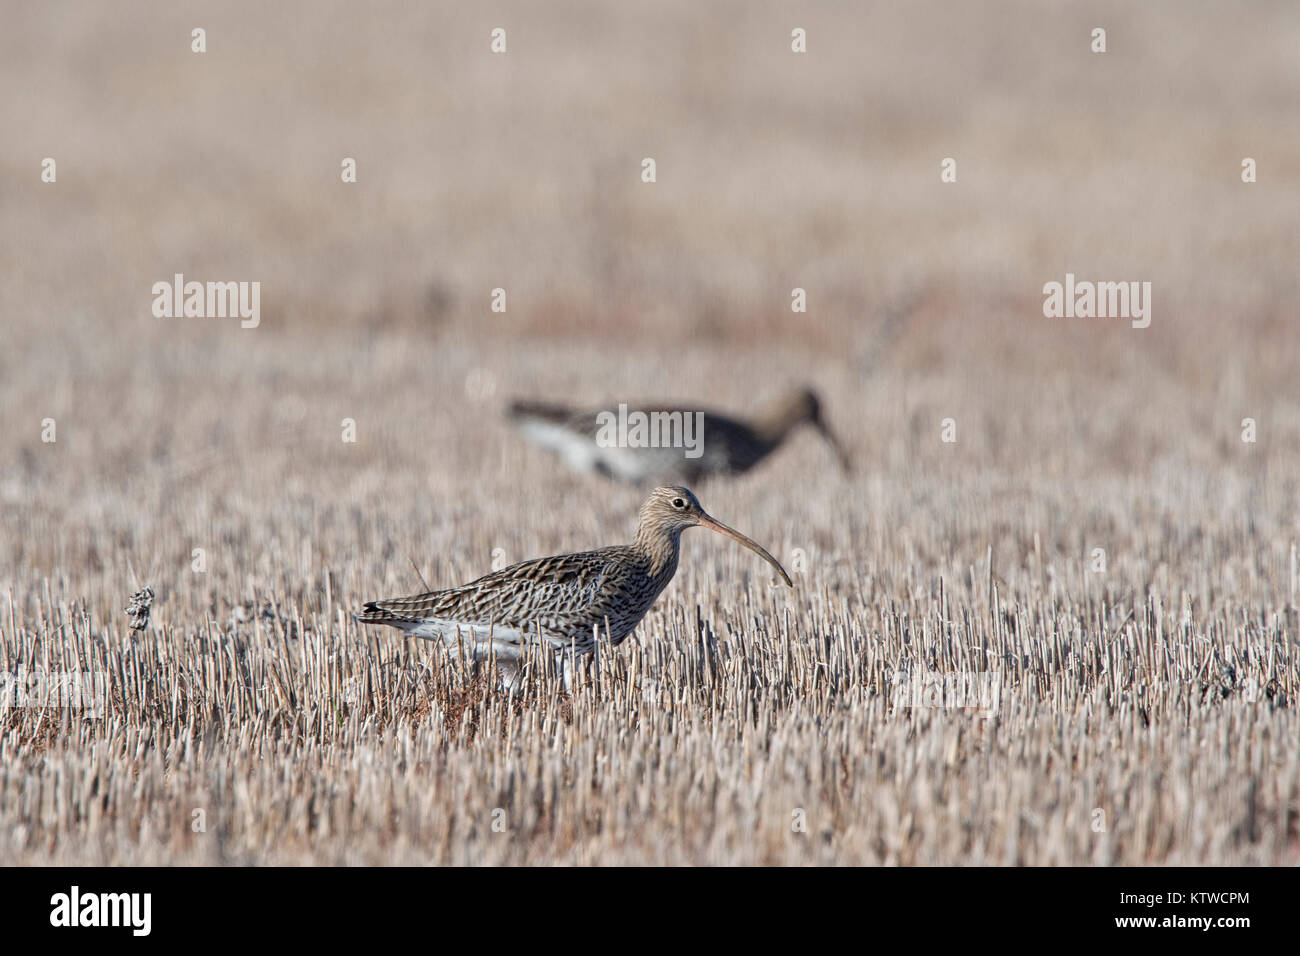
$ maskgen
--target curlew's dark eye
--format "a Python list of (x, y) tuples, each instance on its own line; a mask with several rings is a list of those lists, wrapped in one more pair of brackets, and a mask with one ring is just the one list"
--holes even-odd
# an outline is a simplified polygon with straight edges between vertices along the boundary
[(673, 499), (672, 502), (673, 507), (679, 509), (683, 509), (685, 506), (685, 502), (682, 498), (678, 497)]

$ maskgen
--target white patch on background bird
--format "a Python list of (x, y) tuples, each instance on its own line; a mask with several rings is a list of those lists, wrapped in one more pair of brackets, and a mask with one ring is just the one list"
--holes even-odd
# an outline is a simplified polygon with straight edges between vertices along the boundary
[(525, 437), (539, 446), (558, 454), (568, 467), (579, 473), (600, 472), (622, 481), (637, 482), (646, 478), (646, 469), (636, 456), (619, 447), (603, 447), (562, 424), (527, 418), (521, 420), (519, 427)]

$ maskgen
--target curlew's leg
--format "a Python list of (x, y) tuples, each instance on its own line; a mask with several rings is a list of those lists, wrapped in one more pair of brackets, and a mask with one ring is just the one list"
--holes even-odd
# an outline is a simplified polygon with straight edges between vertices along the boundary
[(521, 690), (522, 676), (522, 671), (518, 661), (496, 659), (495, 663), (498, 679), (498, 689), (510, 697)]

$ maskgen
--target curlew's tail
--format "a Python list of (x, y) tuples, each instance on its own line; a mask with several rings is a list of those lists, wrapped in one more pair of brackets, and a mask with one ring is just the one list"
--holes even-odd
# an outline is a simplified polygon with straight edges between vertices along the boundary
[(395, 626), (402, 626), (411, 622), (411, 618), (395, 613), (389, 609), (380, 606), (378, 602), (366, 602), (361, 611), (354, 613), (353, 617), (360, 624), (389, 624)]

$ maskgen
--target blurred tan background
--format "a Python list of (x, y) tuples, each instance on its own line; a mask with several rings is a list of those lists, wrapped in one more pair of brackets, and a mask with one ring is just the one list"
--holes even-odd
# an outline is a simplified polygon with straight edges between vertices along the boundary
[[(1227, 470), (1254, 481), (1300, 440), (1295, 364), (1300, 215), (1300, 10), (1292, 4), (1043, 4), (697, 5), (507, 4), (478, 12), (447, 4), (123, 4), (8, 5), (0, 41), (0, 144), (3, 502), (19, 536), (12, 558), (42, 572), (79, 561), (86, 539), (51, 533), (40, 517), (132, 533), (156, 520), (203, 538), (214, 506), (248, 530), (276, 522), (297, 489), (305, 505), (440, 519), (499, 502), (512, 529), (522, 488), (561, 507), (577, 493), (611, 534), (627, 525), (638, 492), (571, 481), (548, 456), (516, 447), (498, 412), (514, 393), (593, 403), (659, 398), (743, 411), (792, 383), (815, 383), (861, 463), (854, 487), (958, 476), (1025, 483)], [(1041, 286), (1070, 271), (1082, 278), (1152, 281), (1152, 327), (1133, 331), (1124, 320), (1043, 319)], [(179, 271), (191, 279), (261, 281), (261, 327), (244, 331), (234, 319), (154, 319), (151, 286)], [(795, 453), (740, 486), (843, 496), (823, 449), (803, 435)], [(938, 443), (939, 419), (958, 419), (958, 446)], [(1241, 418), (1258, 419), (1259, 444), (1239, 442)], [(44, 417), (58, 421), (58, 450), (39, 441)], [(489, 31), (506, 27), (509, 53), (489, 53)], [(1109, 53), (1090, 53), (1090, 29), (1107, 28)], [(358, 159), (359, 183), (340, 183), (342, 157)], [(1241, 157), (1258, 160), (1259, 183), (1240, 182)], [(791, 314), (790, 289), (807, 289), (809, 313)], [(939, 162), (957, 158), (958, 183), (940, 184)], [(807, 29), (809, 53), (790, 53), (792, 27)], [(58, 160), (58, 184), (38, 180), (44, 156)], [(658, 183), (640, 183), (642, 157), (657, 159)], [(490, 290), (507, 289), (508, 313), (490, 312)], [(189, 52), (193, 26), (207, 30), (207, 53)], [(340, 442), (342, 418), (357, 420), (358, 444)], [(793, 521), (809, 506), (785, 494)]]

